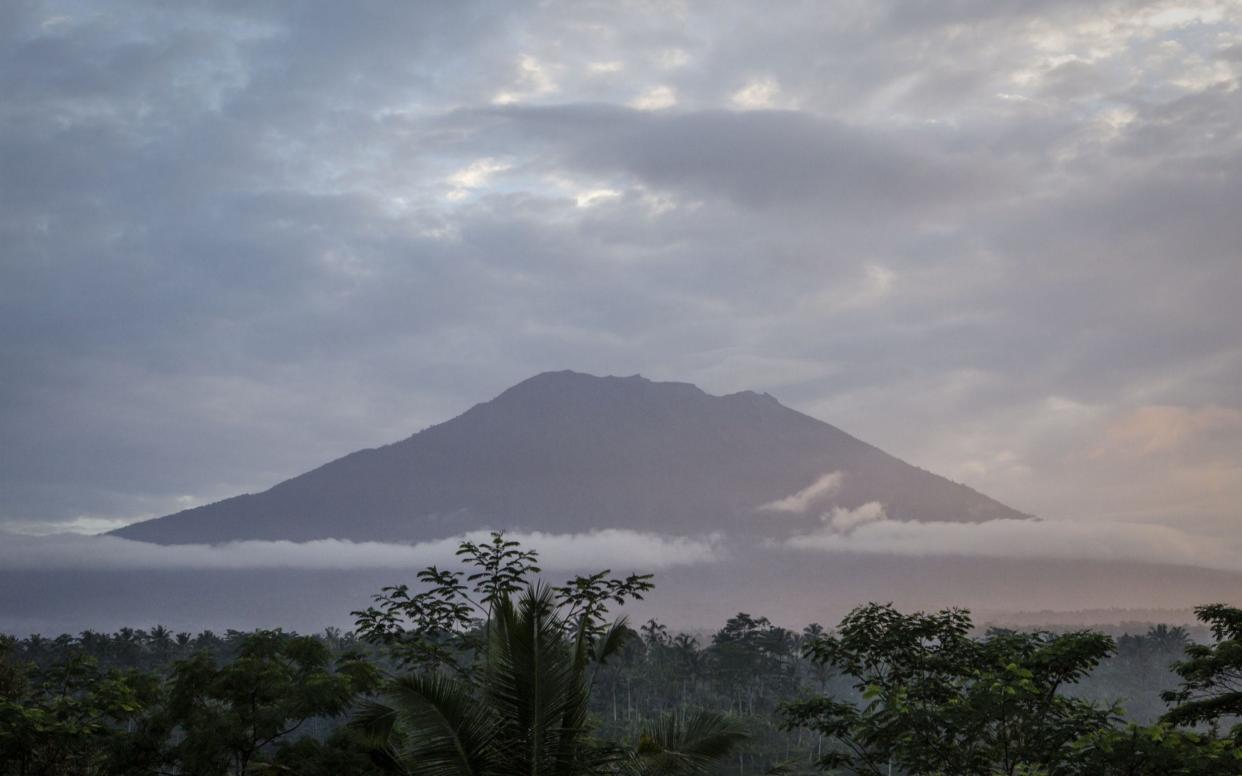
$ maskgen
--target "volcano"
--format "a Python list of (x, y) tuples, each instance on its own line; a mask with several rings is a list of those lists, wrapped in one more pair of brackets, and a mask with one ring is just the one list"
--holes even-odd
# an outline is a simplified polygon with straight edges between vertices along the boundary
[(257, 494), (242, 495), (118, 529), (116, 536), (160, 544), (215, 543), (250, 539), (303, 541), (332, 538), (359, 541), (420, 542), (485, 528), (568, 533), (614, 528), (671, 535), (723, 534), (753, 538), (773, 537), (813, 526), (830, 510), (882, 509), (891, 520), (969, 522), (1030, 517), (972, 489), (909, 464), (829, 424), (786, 407), (770, 395), (746, 391), (715, 397), (688, 383), (650, 381), (642, 377), (600, 377), (565, 371), (539, 374), (452, 419), (386, 446), (354, 452)]

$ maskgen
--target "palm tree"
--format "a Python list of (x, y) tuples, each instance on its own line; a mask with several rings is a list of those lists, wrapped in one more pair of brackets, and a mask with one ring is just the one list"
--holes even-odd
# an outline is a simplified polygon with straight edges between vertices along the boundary
[(691, 776), (707, 773), (711, 765), (734, 752), (738, 746), (748, 738), (747, 734), (730, 719), (714, 712), (699, 711), (682, 720), (676, 713), (669, 714), (643, 731), (629, 768), (630, 772), (639, 776)]
[(150, 648), (160, 665), (167, 663), (175, 645), (172, 631), (161, 625), (155, 625), (148, 634), (148, 643)]
[(376, 745), (376, 760), (389, 772), (414, 776), (575, 776), (614, 772), (623, 760), (621, 750), (594, 741), (588, 733), (587, 712), (592, 663), (600, 663), (619, 648), (624, 634), (624, 619), (615, 622), (596, 637), (587, 616), (569, 624), (558, 616), (556, 596), (550, 588), (540, 585), (528, 587), (515, 602), (508, 594), (496, 596), (481, 666), (466, 679), (440, 671), (403, 676), (390, 683), (387, 704), (367, 704), (352, 724)]

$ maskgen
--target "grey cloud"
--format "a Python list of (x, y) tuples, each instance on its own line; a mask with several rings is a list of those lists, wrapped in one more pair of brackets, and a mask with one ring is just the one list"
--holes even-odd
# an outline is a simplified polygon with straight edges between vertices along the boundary
[(800, 514), (807, 512), (812, 506), (834, 495), (840, 488), (843, 477), (843, 473), (839, 471), (833, 471), (819, 477), (816, 481), (799, 491), (783, 498), (758, 506), (759, 511)]
[(493, 109), (479, 118), (468, 112), (457, 120), (486, 127), (480, 141), (499, 138), (550, 147), (561, 165), (594, 174), (631, 176), (649, 186), (699, 197), (726, 196), (745, 208), (787, 211), (819, 211), (829, 218), (845, 221), (863, 216), (879, 220), (907, 213), (918, 206), (932, 212), (960, 198), (984, 196), (995, 182), (984, 183), (977, 158), (969, 166), (948, 152), (946, 138), (931, 131), (891, 134), (791, 111), (700, 111), (669, 114), (604, 106), (556, 106)]
[[(884, 4), (886, 22), (894, 28), (906, 32), (925, 32), (929, 28), (951, 25), (964, 25), (969, 26), (998, 21), (1011, 23), (1017, 20), (1043, 17), (1060, 14), (1067, 10), (1082, 11), (1082, 4), (1069, 0), (1041, 0), (1034, 2), (1023, 0), (951, 0), (947, 2), (934, 2), (892, 3)], [(1154, 5), (1154, 0), (1132, 0), (1115, 5), (1131, 10), (1147, 5)]]
[(1182, 564), (1232, 571), (1242, 570), (1236, 550), (1217, 541), (1167, 526), (1114, 522), (1068, 520), (1062, 521), (1022, 521), (1000, 520), (974, 524), (938, 523), (906, 523), (869, 517), (849, 524), (850, 531), (830, 527), (814, 533), (798, 535), (784, 542), (784, 546), (792, 550), (832, 553), (875, 553), (914, 556), (950, 556), (1131, 561), (1171, 564)]

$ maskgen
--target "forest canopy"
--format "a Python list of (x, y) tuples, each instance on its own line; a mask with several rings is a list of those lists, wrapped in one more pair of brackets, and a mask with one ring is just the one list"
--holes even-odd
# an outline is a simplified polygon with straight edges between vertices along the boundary
[(651, 575), (614, 576), (609, 569), (550, 585), (541, 575), (537, 551), (496, 533), (489, 542), (461, 544), (453, 568), (428, 567), (410, 583), (387, 587), (355, 614), (355, 631), (302, 635), (280, 631), (174, 633), (165, 628), (43, 637), (0, 637), (0, 774), (379, 774), (814, 774), (1242, 774), (1242, 694), (1242, 611), (1215, 603), (1196, 610), (1210, 637), (1196, 644), (1184, 629), (1161, 626), (1116, 638), (1087, 630), (1064, 632), (979, 629), (965, 610), (905, 613), (880, 602), (859, 606), (831, 630), (814, 623), (794, 632), (753, 613), (739, 613), (704, 640), (652, 620), (635, 626), (612, 611), (654, 591)]

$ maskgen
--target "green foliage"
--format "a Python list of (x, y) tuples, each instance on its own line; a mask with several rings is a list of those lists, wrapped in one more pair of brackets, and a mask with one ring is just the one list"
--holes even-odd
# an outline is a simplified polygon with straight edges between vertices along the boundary
[(628, 768), (637, 776), (689, 776), (708, 773), (713, 765), (731, 754), (749, 738), (737, 722), (714, 712), (698, 711), (684, 719), (676, 714), (668, 714), (645, 727)]
[(347, 729), (342, 728), (335, 731), (324, 740), (308, 736), (281, 743), (271, 761), (254, 765), (251, 769), (254, 773), (275, 776), (287, 774), (291, 776), (378, 776), (384, 772), (374, 765), (368, 745)]
[(386, 703), (368, 703), (353, 725), (376, 743), (377, 760), (392, 772), (418, 774), (546, 774), (550, 776), (607, 772), (621, 756), (617, 749), (602, 745), (590, 736), (588, 706), (594, 671), (622, 647), (629, 632), (623, 619), (607, 623), (608, 606), (640, 598), (652, 587), (649, 574), (613, 579), (607, 571), (575, 578), (556, 588), (535, 581), (537, 554), (495, 532), (489, 544), (463, 543), (457, 555), (473, 570), (447, 571), (432, 567), (419, 574), (427, 588), (413, 595), (404, 586), (385, 588), (370, 609), (355, 613), (362, 638), (388, 647), (401, 664), (416, 670), (389, 683)]
[(466, 678), (442, 671), (428, 671), (397, 677), (387, 689), (387, 703), (368, 703), (353, 724), (375, 742), (381, 762), (392, 772), (436, 776), (500, 776), (504, 774), (542, 774), (558, 776), (607, 772), (619, 753), (592, 740), (587, 722), (588, 674), (592, 651), (600, 662), (608, 657), (617, 642), (606, 635), (592, 639), (583, 615), (576, 630), (568, 630), (552, 589), (536, 586), (528, 588), (515, 600), (505, 593), (494, 598), (488, 643), (477, 669)]
[(351, 708), (357, 695), (374, 690), (380, 682), (376, 669), (356, 655), (346, 655), (334, 661), (323, 641), (310, 637), (289, 635), (278, 630), (254, 632), (243, 641), (238, 658), (223, 666), (205, 652), (174, 665), (165, 712), (168, 725), (180, 732), (176, 742), (171, 746), (169, 756), (184, 772), (208, 774), (245, 773), (265, 748), (297, 730), (312, 717), (339, 717)]
[(886, 605), (871, 604), (849, 613), (836, 634), (809, 641), (804, 650), (814, 661), (834, 667), (850, 677), (863, 701), (859, 704), (828, 697), (810, 698), (785, 705), (787, 726), (809, 728), (833, 740), (838, 745), (820, 758), (822, 767), (883, 776), (892, 766), (911, 774), (975, 774), (1051, 772), (1066, 760), (1078, 738), (1109, 726), (1109, 712), (1057, 692), (1063, 685), (1077, 682), (1115, 649), (1110, 637), (1087, 632), (1066, 634), (994, 632), (982, 639), (970, 638), (972, 624), (967, 612), (960, 610), (905, 615)]
[(1074, 744), (1073, 756), (1060, 772), (1077, 776), (1236, 776), (1242, 772), (1242, 752), (1233, 741), (1199, 733), (1175, 729), (1166, 724), (1147, 727), (1131, 725), (1123, 729), (1109, 727), (1090, 733)]
[[(0, 641), (0, 773), (32, 774), (121, 773), (124, 766), (144, 767), (139, 721), (146, 705), (151, 702), (152, 686), (139, 675), (115, 670), (102, 671), (94, 657), (77, 655), (63, 663), (44, 670), (12, 660), (13, 640)], [(122, 732), (128, 726), (136, 732), (128, 735)]]
[[(1173, 669), (1183, 682), (1180, 689), (1164, 693), (1165, 701), (1177, 705), (1165, 715), (1164, 720), (1177, 725), (1207, 724), (1215, 729), (1223, 719), (1242, 717), (1242, 610), (1221, 604), (1212, 604), (1195, 608), (1197, 617), (1209, 626), (1214, 641), (1212, 645), (1194, 644), (1185, 648), (1186, 659), (1175, 664)], [(1242, 724), (1232, 726), (1232, 736), (1242, 742)]]
[[(468, 570), (444, 570), (432, 565), (415, 575), (424, 588), (412, 594), (408, 585), (386, 586), (367, 609), (353, 612), (358, 633), (367, 642), (384, 645), (396, 660), (408, 668), (429, 669), (443, 668), (467, 674), (486, 646), (486, 628), (498, 603), (529, 587), (539, 572), (537, 551), (523, 549), (518, 542), (506, 539), (502, 532), (493, 532), (489, 543), (463, 542), (456, 553)], [(565, 630), (584, 628), (588, 636), (596, 637), (604, 633), (608, 606), (641, 599), (653, 587), (650, 574), (614, 578), (605, 570), (593, 575), (575, 577), (553, 591)]]

